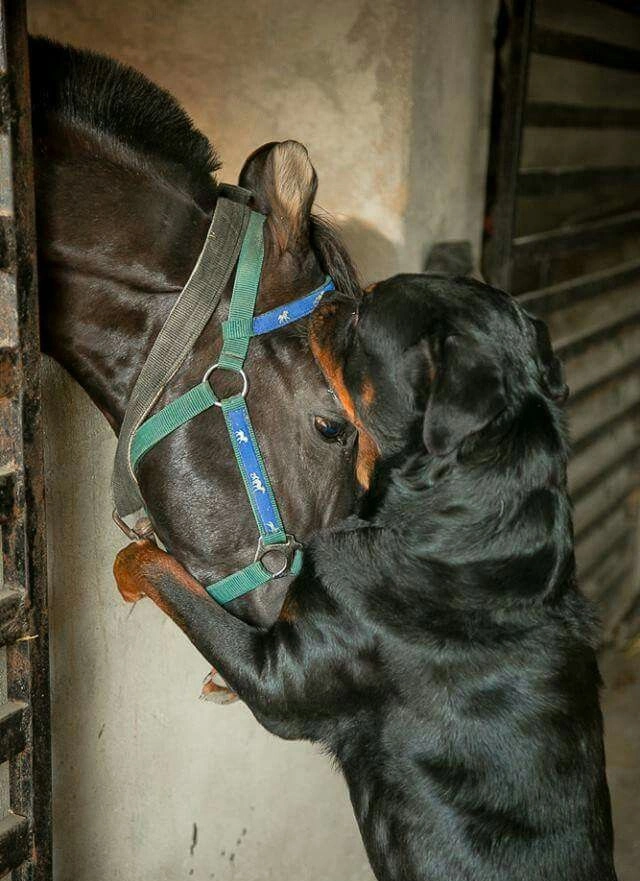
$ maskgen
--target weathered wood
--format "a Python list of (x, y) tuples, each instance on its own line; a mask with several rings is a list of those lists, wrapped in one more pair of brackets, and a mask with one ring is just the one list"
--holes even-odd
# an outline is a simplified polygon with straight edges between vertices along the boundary
[(590, 530), (586, 531), (576, 545), (576, 555), (579, 579), (586, 578), (612, 555), (615, 548), (629, 536), (630, 529), (634, 526), (634, 519), (626, 504), (622, 504), (612, 511), (607, 518)]
[(640, 71), (640, 50), (613, 43), (607, 42), (578, 34), (540, 27), (535, 27), (533, 33), (531, 43), (531, 50), (539, 54), (593, 64), (613, 69), (636, 72)]
[(601, 429), (633, 408), (640, 407), (640, 362), (631, 365), (625, 373), (608, 379), (600, 385), (570, 399), (568, 405), (569, 422), (574, 443), (580, 443), (587, 436)]
[(640, 128), (640, 108), (624, 108), (620, 107), (576, 105), (560, 103), (532, 101), (526, 104), (525, 120), (528, 127), (547, 128), (580, 128), (603, 129), (615, 128), (632, 129)]
[(589, 528), (593, 527), (604, 518), (604, 515), (612, 510), (624, 501), (640, 483), (639, 476), (638, 457), (625, 458), (616, 462), (608, 469), (602, 472), (594, 478), (593, 482), (587, 485), (575, 500), (574, 513), (574, 525), (576, 536), (581, 536)]
[(610, 167), (556, 168), (532, 168), (520, 171), (518, 182), (518, 196), (536, 197), (541, 196), (559, 196), (567, 193), (605, 187), (640, 187), (640, 166), (626, 166)]
[(611, 467), (620, 457), (631, 456), (640, 449), (640, 407), (627, 410), (617, 421), (608, 423), (599, 430), (589, 436), (575, 448), (568, 468), (569, 488), (571, 493), (575, 496), (600, 473)]
[(491, 147), (496, 151), (497, 187), (492, 222), (494, 231), (490, 264), (486, 268), (488, 278), (493, 284), (505, 288), (510, 287), (511, 269), (511, 255), (514, 230), (524, 108), (528, 77), (529, 59), (529, 43), (532, 25), (534, 0), (515, 0), (512, 4), (508, 41), (508, 66), (499, 138)]
[[(570, 388), (577, 394), (618, 374), (637, 362), (640, 351), (640, 311), (609, 325), (600, 326), (596, 331), (582, 335), (559, 347), (558, 352), (564, 364), (565, 376)], [(636, 307), (640, 308), (640, 300)]]
[(0, 820), (0, 875), (16, 869), (28, 859), (30, 839), (28, 821), (23, 817), (14, 814), (10, 814)]
[(0, 867), (12, 869), (12, 881), (51, 881), (51, 793), (47, 578), (45, 553), (44, 492), (40, 406), (40, 351), (35, 259), (35, 230), (26, 15), (24, 0), (0, 0), (0, 200), (1, 231), (0, 302), (0, 474), (14, 473), (12, 483), (5, 481), (2, 531), (4, 583), (0, 596), (0, 639), (6, 642), (7, 696), (11, 707), (29, 707), (21, 715), (20, 731), (23, 741), (15, 728), (18, 719), (10, 713), (5, 722), (8, 732), (10, 805), (12, 814), (4, 819), (4, 836), (0, 831)]
[[(507, 94), (512, 102), (509, 118), (502, 121), (501, 170), (497, 193), (504, 195), (502, 222), (491, 237), (490, 216), (487, 257), (493, 252), (489, 280), (505, 286), (511, 278), (521, 304), (547, 322), (571, 390), (567, 411), (574, 451), (569, 467), (569, 487), (573, 497), (579, 566), (591, 595), (597, 598), (609, 631), (639, 590), (638, 541), (637, 489), (640, 485), (640, 259), (627, 260), (640, 236), (640, 214), (633, 195), (640, 186), (640, 167), (630, 154), (615, 165), (580, 167), (534, 167), (519, 171), (514, 185), (513, 172), (519, 163), (523, 121), (528, 128), (640, 129), (640, 99), (637, 107), (594, 106), (599, 102), (580, 104), (528, 100), (526, 81), (528, 58), (518, 57), (516, 65), (496, 66), (496, 78), (505, 77)], [(640, 72), (640, 46), (621, 46), (572, 32), (539, 26), (529, 9), (527, 38), (519, 47), (537, 53), (618, 70)], [(550, 208), (550, 197), (569, 200), (563, 211), (555, 203), (548, 216), (549, 229), (515, 237), (515, 220), (520, 207), (522, 228), (540, 228), (530, 217), (536, 204), (543, 211)], [(602, 219), (559, 223), (555, 218), (574, 217), (588, 197), (590, 205), (598, 192), (611, 196), (611, 204), (596, 206)], [(616, 260), (627, 262), (548, 286), (549, 280), (581, 272), (580, 266), (605, 265)], [(522, 103), (513, 108), (514, 95)]]
[(21, 752), (26, 747), (26, 735), (25, 730), (28, 723), (28, 705), (22, 702), (14, 701), (9, 701), (3, 705), (0, 705), (0, 762), (4, 762)]
[(585, 302), (622, 287), (630, 286), (636, 283), (640, 286), (640, 259), (626, 262), (617, 266), (575, 278), (542, 289), (526, 292), (518, 296), (519, 302), (539, 317), (548, 320), (556, 310), (562, 310), (585, 305), (585, 311), (590, 311), (591, 305)]
[(513, 260), (519, 262), (547, 259), (573, 250), (594, 247), (600, 247), (604, 244), (628, 235), (640, 234), (640, 210), (634, 210), (602, 220), (588, 222), (518, 237), (513, 240)]

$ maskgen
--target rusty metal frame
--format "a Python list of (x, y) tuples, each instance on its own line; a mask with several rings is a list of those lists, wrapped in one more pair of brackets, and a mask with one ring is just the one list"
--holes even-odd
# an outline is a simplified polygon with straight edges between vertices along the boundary
[(0, 820), (0, 875), (11, 870), (14, 881), (49, 881), (51, 877), (51, 784), (49, 662), (42, 428), (40, 409), (40, 356), (35, 244), (35, 231), (26, 13), (24, 0), (0, 0), (0, 303), (0, 525), (2, 529), (3, 575), (0, 590), (0, 641), (6, 648), (6, 695), (0, 695), (0, 759), (9, 763), (9, 810)]

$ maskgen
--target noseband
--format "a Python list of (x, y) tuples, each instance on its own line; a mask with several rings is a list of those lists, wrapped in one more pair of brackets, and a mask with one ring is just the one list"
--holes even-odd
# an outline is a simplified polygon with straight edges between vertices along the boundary
[[(326, 292), (335, 288), (328, 275), (323, 284), (303, 297), (258, 316), (254, 314), (264, 255), (263, 226), (266, 217), (245, 207), (248, 194), (239, 188), (225, 188), (225, 195), (231, 195), (230, 212), (242, 220), (239, 238), (239, 254), (227, 320), (222, 322), (223, 345), (218, 360), (207, 369), (200, 383), (146, 419), (146, 414), (197, 338), (219, 301), (221, 291), (230, 276), (238, 251), (228, 236), (225, 240), (228, 254), (220, 254), (207, 283), (206, 272), (197, 271), (207, 262), (207, 251), (219, 245), (221, 218), (215, 215), (198, 263), (152, 348), (132, 394), (120, 434), (114, 469), (115, 521), (129, 537), (139, 537), (125, 524), (120, 515), (132, 513), (143, 505), (137, 484), (136, 471), (141, 460), (150, 449), (182, 425), (211, 408), (217, 408), (221, 411), (259, 534), (254, 562), (206, 588), (209, 594), (220, 603), (227, 603), (276, 578), (299, 573), (302, 563), (301, 545), (285, 530), (246, 404), (249, 381), (244, 366), (251, 339), (288, 326), (312, 313)], [(211, 387), (210, 378), (218, 369), (237, 373), (242, 381), (242, 391), (220, 400)], [(197, 305), (203, 306), (196, 318), (198, 328), (189, 327), (195, 279)], [(126, 473), (121, 467), (123, 449), (126, 455)], [(131, 416), (133, 407), (143, 416)], [(153, 381), (163, 383), (152, 390)], [(180, 304), (185, 297), (192, 302)]]

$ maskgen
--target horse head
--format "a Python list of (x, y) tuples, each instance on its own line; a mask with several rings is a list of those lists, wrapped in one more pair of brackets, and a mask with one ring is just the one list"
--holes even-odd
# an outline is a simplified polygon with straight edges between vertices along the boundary
[[(136, 72), (104, 57), (35, 39), (31, 45), (42, 338), (44, 351), (59, 361), (84, 388), (118, 433), (139, 371), (201, 251), (218, 197), (217, 160), (210, 146), (172, 97)], [(250, 380), (247, 403), (285, 525), (300, 541), (348, 512), (353, 498), (356, 437), (329, 390), (312, 355), (304, 322), (252, 341), (246, 367)], [(256, 529), (219, 410), (214, 409), (188, 422), (148, 452), (137, 471), (139, 486), (156, 534), (199, 582), (211, 583), (253, 561), (257, 539)], [(247, 158), (239, 182), (252, 192), (250, 207), (264, 214), (264, 260), (256, 311), (265, 312), (315, 289), (329, 273), (339, 290), (356, 298), (360, 293), (352, 265), (334, 230), (312, 214), (318, 180), (305, 148), (295, 141), (266, 144)], [(150, 412), (156, 411), (199, 382), (222, 348), (221, 321), (226, 315), (232, 290), (229, 282), (214, 315)], [(289, 579), (285, 577), (232, 602), (232, 612), (254, 623), (267, 624), (277, 616)], [(231, 394), (235, 378), (225, 373), (215, 377), (216, 393)]]

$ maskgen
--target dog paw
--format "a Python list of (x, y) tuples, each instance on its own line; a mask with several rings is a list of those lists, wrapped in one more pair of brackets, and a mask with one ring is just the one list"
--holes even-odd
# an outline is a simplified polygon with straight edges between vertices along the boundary
[(239, 699), (237, 694), (232, 690), (228, 686), (216, 669), (212, 668), (205, 678), (201, 690), (200, 699), (204, 701), (211, 702), (221, 705), (232, 703)]
[(167, 556), (152, 541), (142, 540), (131, 543), (119, 552), (115, 560), (113, 570), (115, 579), (119, 590), (125, 602), (135, 603), (148, 593), (148, 585), (147, 574), (150, 565), (160, 562), (160, 558)]

